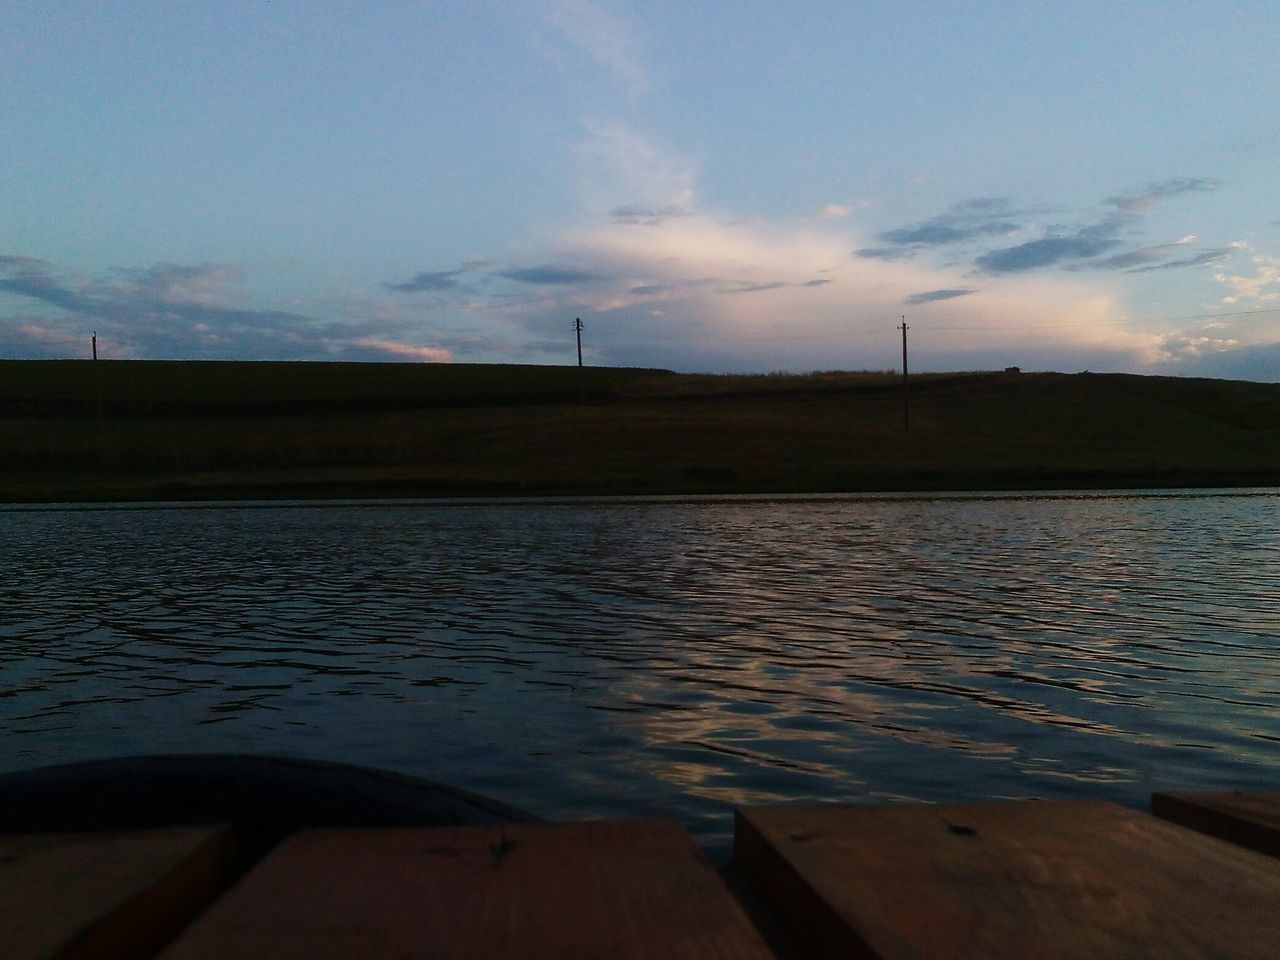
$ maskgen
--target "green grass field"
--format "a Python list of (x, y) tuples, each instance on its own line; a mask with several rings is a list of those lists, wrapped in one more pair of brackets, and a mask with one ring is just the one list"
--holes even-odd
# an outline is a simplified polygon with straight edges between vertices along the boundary
[(890, 373), (720, 376), (676, 374), (657, 370), (587, 368), (526, 366), (243, 362), (81, 361), (0, 361), (0, 501), (271, 497), (829, 492), (874, 490), (1252, 485), (1280, 484), (1280, 385), (1119, 375), (983, 374), (924, 375), (911, 377), (910, 429), (904, 429), (901, 378)]

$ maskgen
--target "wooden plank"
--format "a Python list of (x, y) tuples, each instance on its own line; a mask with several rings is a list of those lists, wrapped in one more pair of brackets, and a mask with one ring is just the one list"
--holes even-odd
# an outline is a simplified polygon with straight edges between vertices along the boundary
[(815, 957), (872, 957), (887, 960), (933, 960), (937, 958), (1071, 958), (1275, 958), (1280, 952), (1280, 862), (1130, 810), (1102, 802), (1028, 802), (1015, 804), (781, 807), (740, 810), (735, 824), (735, 857), (749, 880), (763, 890), (794, 935)]
[(569, 958), (766, 959), (769, 951), (715, 872), (680, 825), (664, 820), (634, 820), (563, 825), (307, 831), (291, 837), (177, 939), (163, 955), (164, 960), (303, 960), (395, 958), (545, 960)]
[(233, 880), (233, 845), (230, 830), (222, 827), (190, 827), (125, 833), (0, 835), (0, 956), (7, 960), (117, 960), (151, 956)]
[(1233, 791), (1173, 791), (1153, 793), (1152, 798), (1152, 812), (1157, 816), (1181, 825), (1275, 857), (1280, 857), (1280, 791), (1249, 792)]

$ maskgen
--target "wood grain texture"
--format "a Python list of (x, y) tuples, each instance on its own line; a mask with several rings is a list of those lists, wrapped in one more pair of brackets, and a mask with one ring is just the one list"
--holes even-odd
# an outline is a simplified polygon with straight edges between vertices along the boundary
[(1275, 857), (1280, 857), (1280, 791), (1245, 792), (1239, 791), (1173, 791), (1153, 793), (1151, 810), (1155, 815), (1181, 825)]
[(658, 958), (766, 960), (767, 947), (706, 860), (680, 825), (662, 819), (571, 824), (417, 829), (308, 831), (290, 838), (192, 926), (162, 955), (165, 960), (256, 960), (301, 960), (398, 958), (540, 960)]
[(735, 826), (735, 857), (748, 878), (765, 892), (784, 919), (790, 916), (792, 933), (817, 957), (873, 957), (888, 960), (1040, 958), (1274, 958), (1280, 955), (1280, 864), (1268, 858), (1127, 809), (1102, 802), (1030, 802), (952, 806), (842, 806), (753, 808), (739, 811)]
[(12, 960), (124, 960), (151, 956), (232, 881), (233, 844), (229, 829), (215, 827), (192, 827), (123, 833), (0, 835), (0, 958)]

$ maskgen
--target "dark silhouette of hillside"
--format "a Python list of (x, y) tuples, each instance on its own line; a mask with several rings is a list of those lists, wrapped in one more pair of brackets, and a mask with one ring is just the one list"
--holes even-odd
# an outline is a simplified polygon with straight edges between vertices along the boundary
[(1280, 384), (1121, 375), (998, 372), (912, 375), (910, 431), (903, 428), (900, 374), (840, 372), (719, 376), (636, 369), (586, 368), (586, 403), (581, 402), (576, 367), (473, 365), (90, 361), (0, 361), (0, 426), (4, 439), (0, 499), (15, 500), (549, 494), (757, 493), (1014, 488), (1265, 485), (1280, 483)]

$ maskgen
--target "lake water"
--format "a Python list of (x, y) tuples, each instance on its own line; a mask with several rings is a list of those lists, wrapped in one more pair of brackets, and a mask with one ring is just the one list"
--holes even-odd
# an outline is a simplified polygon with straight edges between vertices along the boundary
[(787, 801), (1097, 796), (1140, 807), (1154, 787), (1280, 787), (1280, 493), (1240, 492), (754, 499), (0, 508), (0, 769), (149, 752), (208, 751), (287, 753), (398, 769), (479, 791), (549, 818), (667, 814), (681, 819), (716, 857), (726, 850), (733, 805)]

